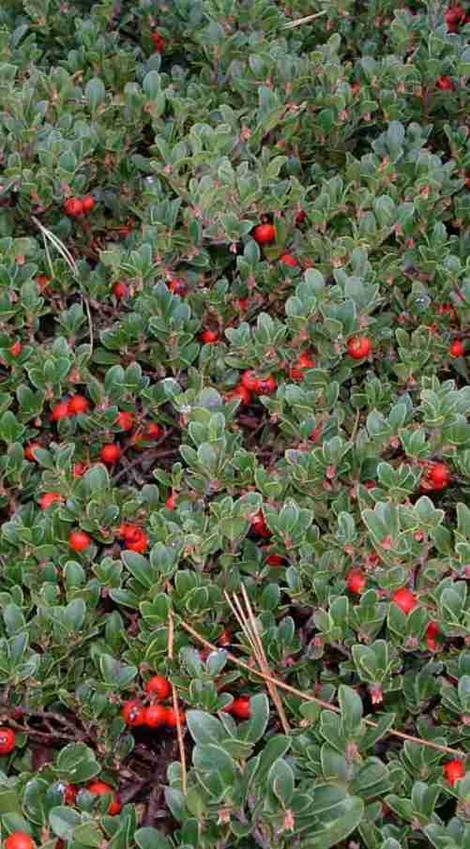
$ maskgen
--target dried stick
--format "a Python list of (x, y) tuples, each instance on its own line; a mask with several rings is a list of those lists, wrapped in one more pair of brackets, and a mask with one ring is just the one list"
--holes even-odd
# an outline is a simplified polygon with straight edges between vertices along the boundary
[[(323, 708), (337, 713), (341, 712), (339, 707), (302, 691), (242, 661), (230, 652), (224, 649), (228, 659), (247, 672), (272, 683), (277, 687), (300, 698), (317, 704)], [(394, 737), (443, 752), (465, 760), (469, 756), (462, 751), (393, 729), (389, 729), (386, 734)], [(180, 621), (181, 627), (194, 637), (197, 641), (212, 651), (219, 652), (220, 648), (210, 642), (184, 621)], [(364, 719), (364, 723), (369, 727), (377, 728), (378, 724), (372, 720)]]
[[(184, 743), (181, 720), (179, 709), (179, 702), (177, 692), (175, 686), (171, 682), (173, 709), (175, 713), (177, 734), (178, 745), (180, 757), (181, 769), (182, 790), (185, 795), (187, 791), (187, 776), (186, 757)], [(168, 619), (168, 656), (169, 660), (173, 660), (174, 654), (174, 621), (172, 613), (170, 609)]]

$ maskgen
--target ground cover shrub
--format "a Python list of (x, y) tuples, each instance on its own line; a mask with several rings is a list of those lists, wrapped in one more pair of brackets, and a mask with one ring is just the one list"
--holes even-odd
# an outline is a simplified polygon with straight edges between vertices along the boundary
[(276, 847), (375, 849), (467, 849), (470, 845), (470, 620), (467, 588), (470, 575), (469, 202), (468, 9), (458, 2), (211, 0), (102, 0), (3, 0), (0, 10), (0, 445), (0, 844), (8, 849), (244, 849)]

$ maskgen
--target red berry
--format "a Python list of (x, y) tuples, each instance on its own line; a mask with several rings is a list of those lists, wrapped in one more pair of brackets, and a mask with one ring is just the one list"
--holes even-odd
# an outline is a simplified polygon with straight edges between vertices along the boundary
[(94, 209), (96, 205), (96, 201), (92, 194), (87, 194), (82, 200), (82, 205), (83, 213), (86, 214), (90, 213)]
[(15, 732), (11, 729), (7, 727), (0, 727), (0, 756), (4, 756), (12, 752), (15, 746), (16, 738)]
[(438, 79), (436, 84), (439, 89), (443, 91), (452, 91), (455, 89), (455, 85), (452, 79), (449, 75), (441, 75)]
[(181, 296), (185, 295), (187, 291), (187, 286), (185, 281), (178, 278), (174, 278), (169, 280), (167, 285), (169, 289), (173, 294)]
[(366, 336), (354, 336), (347, 342), (347, 349), (350, 356), (355, 359), (362, 359), (369, 356), (372, 351), (372, 344), (370, 339)]
[(361, 569), (357, 568), (352, 568), (348, 573), (346, 577), (348, 590), (355, 594), (362, 594), (366, 587), (367, 583), (367, 579), (365, 573)]
[(66, 784), (64, 791), (63, 800), (66, 805), (74, 805), (76, 801), (77, 794), (79, 789), (77, 785), (73, 784)]
[(133, 539), (127, 539), (125, 545), (125, 549), (138, 553), (143, 554), (148, 550), (149, 544), (149, 539), (147, 534), (140, 528), (138, 534), (135, 535)]
[(69, 405), (69, 401), (61, 401), (54, 406), (51, 410), (51, 416), (50, 414), (51, 421), (58, 421), (62, 419), (70, 416)]
[(285, 253), (280, 256), (279, 261), (283, 264), (287, 266), (293, 267), (297, 267), (299, 264), (296, 258), (290, 254), (289, 253)]
[(220, 337), (219, 333), (216, 330), (207, 329), (202, 332), (200, 337), (202, 342), (206, 344), (214, 344), (219, 341)]
[(78, 394), (71, 397), (68, 402), (68, 411), (69, 415), (76, 415), (85, 413), (89, 410), (90, 403), (86, 397), (82, 395)]
[(444, 489), (450, 484), (452, 477), (449, 467), (444, 462), (430, 462), (427, 465), (420, 483), (421, 489), (425, 491), (440, 491)]
[(454, 786), (458, 780), (464, 777), (466, 772), (465, 765), (463, 761), (458, 759), (454, 759), (447, 762), (443, 765), (443, 769), (444, 775), (448, 783), (452, 786)]
[(49, 508), (53, 503), (59, 502), (64, 500), (62, 495), (58, 492), (51, 491), (43, 494), (40, 498), (39, 502), (41, 509), (45, 510)]
[(407, 588), (401, 588), (394, 593), (392, 597), (392, 601), (407, 615), (417, 606), (418, 602), (416, 594)]
[(235, 716), (240, 719), (249, 719), (251, 716), (251, 707), (250, 698), (247, 696), (240, 696), (242, 697), (235, 698), (231, 704), (226, 710)]
[(122, 450), (120, 446), (116, 443), (110, 443), (103, 446), (100, 452), (100, 457), (103, 462), (107, 465), (112, 465), (119, 461), (122, 454)]
[(251, 519), (251, 527), (253, 531), (262, 537), (267, 538), (271, 536), (271, 532), (267, 526), (264, 514), (262, 510), (259, 510)]
[(258, 382), (258, 393), (261, 394), (267, 395), (271, 394), (276, 391), (277, 383), (275, 377), (270, 375), (264, 378), (260, 378)]
[(48, 286), (52, 279), (52, 278), (44, 274), (41, 274), (36, 277), (36, 281), (41, 291), (44, 291)]
[(124, 411), (120, 411), (117, 416), (116, 422), (119, 427), (124, 431), (128, 431), (132, 429), (135, 423), (135, 417), (132, 412)]
[(151, 39), (155, 48), (155, 51), (159, 53), (163, 53), (166, 45), (165, 39), (162, 36), (158, 31), (151, 32)]
[(242, 405), (249, 405), (252, 399), (250, 391), (241, 383), (233, 389), (226, 393), (226, 399), (230, 400), (234, 399), (235, 400), (240, 399)]
[(259, 388), (259, 379), (256, 373), (252, 370), (247, 370), (243, 372), (241, 380), (243, 387), (249, 391), (257, 392)]
[(86, 532), (79, 530), (75, 531), (72, 531), (69, 536), (69, 544), (72, 549), (78, 552), (84, 551), (87, 547), (88, 548), (92, 541), (90, 536)]
[(16, 340), (11, 346), (9, 350), (11, 356), (17, 358), (15, 357), (21, 356), (20, 355), (22, 351), (22, 345), (20, 341)]
[(425, 637), (427, 646), (430, 651), (436, 651), (439, 645), (437, 638), (440, 633), (439, 623), (435, 621), (431, 621), (426, 628), (426, 632)]
[(118, 794), (115, 794), (114, 798), (111, 802), (108, 808), (108, 813), (111, 817), (120, 813), (122, 809), (122, 803)]
[(113, 293), (117, 299), (121, 299), (125, 298), (129, 292), (127, 285), (123, 281), (118, 281), (113, 284)]
[(74, 478), (80, 477), (84, 475), (88, 468), (88, 464), (87, 464), (83, 462), (78, 462), (74, 464), (73, 465), (72, 470), (72, 474)]
[(82, 201), (78, 198), (71, 198), (65, 201), (64, 208), (65, 214), (71, 217), (77, 217), (81, 216), (83, 212), (83, 208)]
[(123, 704), (122, 711), (122, 715), (127, 725), (129, 725), (133, 727), (143, 725), (145, 718), (145, 709), (139, 700), (128, 700)]
[(36, 450), (42, 448), (41, 444), (37, 442), (32, 442), (25, 446), (24, 453), (25, 458), (30, 461), (37, 461), (36, 454), (35, 455)]
[(144, 725), (153, 728), (160, 727), (166, 723), (168, 709), (164, 706), (159, 704), (155, 704), (149, 706), (144, 709)]
[(276, 231), (274, 225), (270, 224), (260, 224), (255, 227), (252, 233), (254, 239), (260, 244), (268, 244), (274, 242), (276, 237)]
[(298, 358), (296, 362), (290, 369), (290, 376), (293, 380), (298, 381), (302, 380), (304, 376), (304, 371), (310, 368), (314, 368), (316, 364), (315, 360), (312, 357), (308, 352), (303, 352)]
[(102, 781), (98, 780), (87, 785), (87, 790), (94, 795), (103, 795), (112, 794), (113, 797), (108, 809), (108, 814), (113, 815), (118, 814), (122, 808), (122, 804), (117, 793), (113, 789), (110, 785)]
[(130, 523), (121, 525), (118, 532), (124, 539), (126, 549), (138, 553), (143, 553), (148, 549), (149, 541), (147, 534), (143, 529), (136, 525)]
[(176, 509), (177, 503), (177, 498), (175, 493), (171, 493), (168, 497), (165, 503), (167, 508), (168, 509), (172, 511)]
[(151, 422), (146, 425), (142, 435), (145, 440), (157, 440), (161, 437), (163, 432), (162, 428), (157, 422)]
[(16, 831), (8, 836), (5, 841), (5, 849), (35, 849), (36, 845), (35, 842), (30, 835), (22, 831)]
[(184, 712), (180, 710), (178, 713), (178, 716), (174, 708), (168, 707), (166, 710), (166, 716), (165, 721), (167, 726), (172, 727), (176, 727), (178, 723), (177, 721), (177, 715), (179, 720), (181, 726), (185, 724), (185, 716)]
[(284, 565), (284, 557), (279, 554), (271, 553), (266, 558), (266, 564), (272, 567), (280, 567)]
[(465, 346), (463, 341), (459, 339), (454, 340), (449, 349), (449, 355), (454, 358), (458, 358), (463, 356), (465, 352)]
[(295, 223), (298, 225), (303, 223), (304, 222), (306, 218), (306, 214), (305, 210), (301, 209), (296, 213), (295, 218)]
[(222, 632), (218, 640), (218, 644), (223, 647), (226, 647), (230, 645), (232, 641), (232, 633), (229, 628), (225, 628)]
[(447, 27), (448, 32), (454, 33), (458, 32), (459, 26), (463, 24), (466, 16), (464, 8), (458, 3), (453, 6), (448, 8), (445, 12), (444, 17)]
[(155, 675), (148, 679), (145, 685), (145, 691), (149, 694), (156, 697), (161, 700), (167, 699), (171, 694), (172, 690), (170, 682), (165, 676), (159, 675)]

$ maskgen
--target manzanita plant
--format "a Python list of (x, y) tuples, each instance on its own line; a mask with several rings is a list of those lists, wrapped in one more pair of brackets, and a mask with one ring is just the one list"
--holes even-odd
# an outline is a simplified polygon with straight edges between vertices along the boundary
[(274, 0), (69, 0), (3, 0), (0, 11), (0, 445), (0, 845), (6, 849), (426, 849), (467, 849), (470, 845), (470, 395), (470, 239), (469, 9), (457, 0), (278, 2)]

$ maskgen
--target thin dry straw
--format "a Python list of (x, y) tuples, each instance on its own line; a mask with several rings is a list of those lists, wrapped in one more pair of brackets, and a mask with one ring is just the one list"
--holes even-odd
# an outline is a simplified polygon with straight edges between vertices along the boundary
[[(182, 792), (186, 795), (187, 785), (187, 774), (186, 759), (184, 743), (177, 691), (172, 682), (171, 684), (173, 709), (175, 713), (178, 745), (180, 757), (181, 769)], [(174, 659), (174, 621), (172, 612), (170, 610), (168, 618), (168, 657), (170, 661)]]
[(294, 28), (310, 22), (326, 14), (327, 14), (327, 10), (323, 10), (316, 13), (297, 19), (290, 21), (282, 26), (283, 29), (292, 29)]

